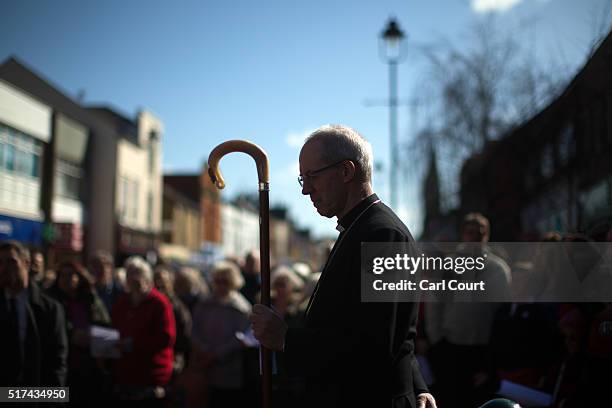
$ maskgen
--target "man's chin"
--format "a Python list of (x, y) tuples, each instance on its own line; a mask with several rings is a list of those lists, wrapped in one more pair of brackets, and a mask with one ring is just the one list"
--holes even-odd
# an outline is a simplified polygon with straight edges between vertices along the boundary
[(318, 208), (316, 208), (317, 212), (322, 216), (327, 218), (331, 218), (335, 216), (328, 211), (326, 212), (325, 210)]

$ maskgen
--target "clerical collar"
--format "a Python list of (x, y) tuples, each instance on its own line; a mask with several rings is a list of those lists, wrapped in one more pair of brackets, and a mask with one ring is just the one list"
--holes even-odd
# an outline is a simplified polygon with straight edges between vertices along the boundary
[(344, 216), (340, 219), (338, 221), (336, 228), (339, 232), (345, 231), (355, 220), (359, 215), (373, 203), (378, 200), (378, 196), (374, 193), (369, 196), (360, 202), (354, 207)]

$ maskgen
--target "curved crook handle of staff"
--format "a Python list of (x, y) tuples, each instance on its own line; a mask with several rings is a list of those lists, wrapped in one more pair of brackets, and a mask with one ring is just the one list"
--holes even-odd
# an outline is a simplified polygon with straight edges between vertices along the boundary
[(266, 152), (259, 146), (251, 142), (244, 140), (231, 140), (220, 144), (213, 149), (209, 156), (208, 163), (209, 167), (208, 172), (211, 179), (218, 189), (222, 189), (226, 186), (222, 175), (219, 169), (219, 162), (223, 156), (229, 153), (236, 152), (242, 152), (248, 154), (255, 160), (257, 168), (260, 190), (268, 190), (269, 182), (269, 173), (268, 158)]

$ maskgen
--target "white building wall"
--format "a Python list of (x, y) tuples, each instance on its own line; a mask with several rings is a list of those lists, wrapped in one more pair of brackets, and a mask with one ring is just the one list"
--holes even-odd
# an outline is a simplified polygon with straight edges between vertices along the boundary
[(4, 81), (0, 80), (0, 121), (8, 125), (40, 140), (44, 142), (49, 142), (51, 135), (51, 116), (52, 112), (51, 108), (35, 99), (17, 88)]
[(21, 218), (36, 220), (41, 220), (44, 218), (40, 208), (40, 190), (41, 186), (40, 179), (34, 180), (19, 176), (8, 174), (0, 170), (0, 213)]
[(290, 255), (290, 248), (289, 244), (290, 242), (291, 228), (288, 222), (284, 220), (276, 220), (270, 219), (270, 233), (274, 235), (274, 247), (271, 246), (271, 254), (275, 257), (275, 261), (280, 263), (289, 261)]
[[(163, 128), (161, 121), (148, 112), (141, 112), (138, 117), (139, 146), (125, 139), (119, 140), (117, 154), (118, 169), (115, 184), (115, 208), (120, 220), (121, 224), (127, 227), (150, 232), (161, 232), (162, 183), (161, 162), (161, 139)], [(156, 136), (155, 140), (149, 139), (153, 131)], [(150, 164), (151, 153), (154, 159)], [(149, 151), (151, 144), (153, 151)]]
[(83, 204), (79, 201), (57, 196), (53, 199), (52, 206), (53, 222), (66, 223), (83, 224), (84, 214)]
[(124, 139), (118, 140), (118, 166), (117, 177), (115, 181), (116, 201), (117, 213), (121, 224), (127, 227), (144, 230), (146, 229), (145, 212), (144, 204), (145, 200), (143, 193), (147, 179), (146, 162), (146, 152), (138, 146)]
[(147, 155), (147, 172), (148, 176), (143, 191), (143, 196), (146, 201), (149, 194), (152, 199), (151, 219), (147, 221), (147, 213), (145, 204), (145, 221), (147, 228), (150, 232), (161, 232), (162, 222), (162, 212), (163, 194), (162, 143), (164, 131), (163, 122), (150, 111), (144, 110), (138, 113), (138, 130), (140, 143)]
[(222, 246), (224, 256), (244, 256), (250, 249), (259, 249), (259, 215), (243, 208), (239, 208), (231, 204), (221, 204), (221, 210)]
[[(26, 174), (22, 171), (10, 171), (3, 165), (7, 155), (4, 151), (0, 162), (0, 212), (8, 215), (35, 220), (43, 220), (43, 215), (40, 209), (41, 175), (40, 170), (42, 163), (42, 142), (50, 141), (52, 109), (41, 103), (24, 92), (6, 82), (0, 80), (0, 126), (0, 138), (4, 148), (11, 144), (11, 149), (30, 155), (35, 153), (38, 157), (36, 164), (38, 171), (37, 176)], [(15, 156), (15, 167), (20, 166), (17, 156)], [(18, 131), (19, 135), (7, 127), (8, 126)], [(28, 166), (33, 166), (31, 161)]]

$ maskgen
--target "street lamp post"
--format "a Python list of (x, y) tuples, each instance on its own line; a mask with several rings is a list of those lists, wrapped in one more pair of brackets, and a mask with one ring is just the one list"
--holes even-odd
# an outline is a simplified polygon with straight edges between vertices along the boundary
[(390, 19), (385, 29), (381, 34), (382, 43), (381, 48), (385, 52), (381, 52), (381, 56), (387, 64), (389, 68), (389, 123), (390, 145), (390, 187), (390, 204), (393, 209), (397, 210), (397, 196), (398, 192), (397, 179), (398, 157), (398, 135), (397, 116), (398, 107), (397, 84), (398, 80), (397, 76), (397, 68), (403, 57), (403, 52), (402, 41), (405, 36), (395, 19)]

